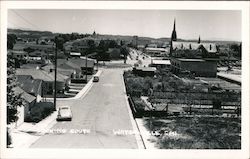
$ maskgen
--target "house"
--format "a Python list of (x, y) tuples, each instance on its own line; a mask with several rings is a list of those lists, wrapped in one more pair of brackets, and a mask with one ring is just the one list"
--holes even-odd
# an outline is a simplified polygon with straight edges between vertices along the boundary
[(137, 49), (141, 51), (144, 51), (145, 47), (145, 45), (137, 45)]
[(156, 68), (154, 67), (134, 67), (133, 69), (133, 73), (139, 76), (145, 77), (146, 76), (154, 76), (156, 71)]
[(181, 74), (190, 73), (196, 76), (205, 77), (216, 77), (217, 73), (217, 62), (215, 61), (200, 59), (192, 59), (176, 58), (172, 58), (171, 61), (171, 71), (176, 74)]
[[(39, 79), (43, 81), (42, 86), (43, 90), (42, 91), (42, 95), (51, 94), (53, 94), (54, 86), (54, 75), (55, 75), (53, 70), (47, 71), (43, 70), (39, 68), (35, 69), (17, 69), (16, 71), (16, 75), (28, 75), (32, 76), (33, 79)], [(69, 85), (71, 81), (70, 82), (70, 77), (68, 77), (59, 73), (57, 73), (57, 91), (60, 92), (64, 92), (65, 89), (67, 85)]]
[(146, 47), (151, 48), (157, 48), (157, 44), (150, 44)]
[(95, 61), (87, 58), (87, 61), (86, 59), (78, 58), (69, 58), (66, 63), (68, 65), (76, 68), (76, 65), (79, 69), (80, 68), (82, 74), (87, 75), (85, 74), (92, 75), (94, 72)]
[(27, 48), (35, 50), (42, 51), (47, 53), (51, 53), (54, 52), (55, 48), (55, 47), (53, 43), (48, 45), (42, 45), (34, 43), (22, 43), (18, 42), (14, 45), (13, 50), (19, 50), (24, 51), (24, 49), (28, 49)]
[[(65, 61), (65, 59), (58, 59), (57, 62), (57, 71), (58, 73), (63, 75), (66, 76), (70, 77), (72, 73), (76, 72), (74, 71), (76, 70), (71, 67), (67, 65), (62, 65), (62, 61)], [(48, 64), (40, 68), (43, 70), (47, 72), (48, 72), (54, 69), (54, 65), (52, 64)]]
[(42, 85), (43, 81), (40, 79), (32, 79), (34, 78), (30, 75), (17, 75), (17, 82), (19, 87), (23, 89), (23, 90), (31, 95), (34, 95), (32, 96), (36, 97), (36, 101), (38, 104), (41, 100), (43, 95)]
[(18, 50), (12, 50), (7, 53), (13, 58), (20, 60), (25, 60), (26, 61), (29, 57), (28, 53), (26, 51)]
[(36, 50), (34, 51), (30, 53), (29, 52), (28, 62), (30, 63), (34, 63), (43, 64), (47, 63), (48, 58), (48, 54), (43, 51)]
[(29, 116), (30, 115), (30, 111), (34, 106), (36, 102), (36, 97), (26, 92), (18, 86), (14, 88), (13, 89), (14, 93), (17, 95), (21, 95), (21, 98), (25, 101), (22, 106), (18, 107), (17, 106), (18, 116), (18, 120), (16, 122), (16, 126), (18, 126), (22, 124)]
[[(82, 58), (74, 58), (62, 59), (58, 59), (57, 64), (57, 68), (58, 72), (71, 78), (71, 82), (73, 83), (76, 81), (81, 81), (85, 80), (86, 70), (88, 75), (92, 75), (94, 71), (95, 60), (93, 59), (87, 58), (87, 60), (86, 61), (85, 57), (80, 57)], [(44, 69), (49, 66), (46, 66), (42, 68)], [(52, 66), (51, 66), (52, 68), (54, 67)], [(45, 69), (48, 70), (48, 69), (49, 68)], [(87, 61), (87, 63), (85, 62)]]

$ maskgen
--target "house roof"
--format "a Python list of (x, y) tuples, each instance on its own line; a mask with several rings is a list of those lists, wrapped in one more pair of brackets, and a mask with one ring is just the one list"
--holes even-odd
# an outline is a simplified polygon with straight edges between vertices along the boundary
[(216, 44), (212, 43), (204, 43), (188, 42), (179, 42), (173, 41), (172, 44), (173, 49), (176, 50), (196, 50), (202, 47), (207, 51), (211, 53), (216, 53), (217, 51)]
[(154, 67), (136, 67), (136, 70), (147, 71), (155, 71), (158, 70)]
[(22, 50), (12, 50), (11, 53), (18, 54), (27, 54), (27, 52)]
[[(76, 65), (82, 67), (86, 67), (86, 60), (79, 58), (70, 58), (67, 62), (67, 64), (72, 65)], [(94, 67), (94, 61), (90, 60), (87, 60), (87, 67)]]
[[(61, 74), (66, 76), (70, 76), (74, 71), (74, 69), (67, 65), (64, 65), (60, 64), (57, 68), (57, 71)], [(54, 69), (54, 65), (50, 64), (47, 65), (41, 68), (42, 69), (48, 72), (52, 69)], [(64, 67), (66, 66), (66, 68)]]
[(16, 43), (13, 48), (13, 50), (22, 50), (27, 47), (23, 44), (17, 43)]
[(36, 50), (33, 52), (29, 53), (29, 56), (32, 56), (37, 57), (37, 56), (41, 57), (43, 55), (48, 55), (43, 51)]
[(25, 91), (28, 93), (36, 96), (39, 92), (38, 92), (41, 87), (42, 83), (42, 80), (40, 79), (34, 79), (29, 75), (25, 77), (26, 76), (20, 75), (22, 76), (17, 76), (17, 82), (18, 82), (20, 87)]
[(31, 95), (28, 93), (24, 91), (24, 90), (17, 86), (18, 87), (14, 87), (13, 90), (16, 95), (20, 95), (21, 93), (21, 97), (26, 101), (29, 103), (30, 103), (35, 100), (36, 100), (36, 97)]
[[(54, 72), (50, 72), (39, 69), (17, 69), (16, 71), (16, 75), (30, 75), (35, 79), (40, 79), (44, 81), (48, 81), (50, 82), (54, 81)], [(63, 75), (59, 73), (57, 73), (57, 81), (61, 81), (62, 82), (66, 81), (69, 77)]]
[(178, 58), (177, 60), (181, 61), (194, 62), (204, 62), (206, 60), (200, 59), (190, 59)]
[(168, 50), (164, 48), (153, 48), (147, 47), (146, 50), (149, 51), (159, 51), (166, 52)]
[(77, 56), (81, 56), (81, 53), (79, 52), (70, 52), (70, 55)]
[(171, 65), (170, 60), (153, 60), (152, 62), (153, 64), (166, 65), (170, 65), (170, 63)]

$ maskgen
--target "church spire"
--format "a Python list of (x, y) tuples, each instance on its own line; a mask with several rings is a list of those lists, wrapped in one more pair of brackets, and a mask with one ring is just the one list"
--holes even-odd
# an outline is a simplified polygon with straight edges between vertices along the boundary
[(176, 20), (174, 18), (174, 24), (172, 33), (171, 37), (171, 41), (177, 41), (177, 37), (176, 28)]
[(200, 36), (199, 34), (198, 44), (202, 43), (201, 42)]
[(176, 19), (174, 19), (174, 26), (173, 30), (175, 31), (175, 27)]

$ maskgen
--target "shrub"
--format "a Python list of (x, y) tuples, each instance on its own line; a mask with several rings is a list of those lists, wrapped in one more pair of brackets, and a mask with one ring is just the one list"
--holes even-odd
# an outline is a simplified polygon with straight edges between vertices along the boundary
[(143, 101), (142, 102), (140, 98), (136, 98), (135, 100), (134, 98), (134, 103), (137, 111), (144, 111), (146, 106), (146, 105)]
[(7, 128), (7, 146), (11, 145), (12, 143), (12, 138), (11, 137), (9, 128)]

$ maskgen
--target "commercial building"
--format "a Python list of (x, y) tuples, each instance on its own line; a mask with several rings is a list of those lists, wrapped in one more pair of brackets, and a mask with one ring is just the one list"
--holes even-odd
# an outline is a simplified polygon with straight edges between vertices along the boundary
[(172, 58), (171, 61), (171, 69), (173, 73), (177, 74), (190, 73), (196, 76), (207, 77), (216, 77), (217, 71), (217, 63), (216, 61), (212, 61), (201, 59), (190, 59), (176, 58)]
[(148, 56), (149, 55), (153, 57), (162, 56), (169, 56), (169, 50), (166, 48), (158, 48), (148, 47), (146, 49), (145, 47), (145, 52)]
[(212, 43), (202, 43), (200, 37), (199, 38), (197, 42), (189, 41), (178, 41), (177, 39), (177, 35), (175, 22), (174, 20), (174, 25), (171, 37), (170, 47), (171, 65), (171, 70), (176, 74), (191, 74), (195, 76), (208, 77), (216, 77), (217, 73), (217, 52), (218, 52), (216, 44)]
[(156, 68), (154, 67), (134, 67), (133, 69), (133, 73), (139, 76), (145, 77), (148, 76), (154, 76), (156, 71)]

